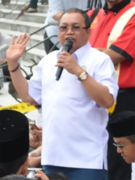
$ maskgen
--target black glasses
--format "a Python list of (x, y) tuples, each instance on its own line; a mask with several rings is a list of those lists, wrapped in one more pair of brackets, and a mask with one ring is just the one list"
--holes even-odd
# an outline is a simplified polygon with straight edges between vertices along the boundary
[(82, 28), (83, 29), (88, 29), (86, 27), (74, 26), (69, 27), (67, 26), (59, 26), (59, 31), (62, 32), (67, 32), (70, 27), (72, 31), (75, 32), (80, 32)]
[(118, 147), (122, 149), (129, 143), (129, 141), (125, 143), (120, 145), (115, 143), (112, 144), (116, 147)]

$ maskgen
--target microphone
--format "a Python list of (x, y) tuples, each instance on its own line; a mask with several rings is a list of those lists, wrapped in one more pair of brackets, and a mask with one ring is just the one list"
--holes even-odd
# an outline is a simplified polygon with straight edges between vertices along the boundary
[[(63, 48), (62, 52), (63, 51), (70, 52), (71, 48), (72, 50), (73, 44), (73, 40), (72, 42), (69, 38), (64, 45)], [(56, 77), (57, 82), (59, 80), (62, 73), (63, 69), (62, 67), (58, 67), (57, 69), (56, 76), (55, 74)]]
[(3, 51), (8, 49), (9, 45), (5, 44), (1, 46), (0, 47), (0, 52), (4, 52)]

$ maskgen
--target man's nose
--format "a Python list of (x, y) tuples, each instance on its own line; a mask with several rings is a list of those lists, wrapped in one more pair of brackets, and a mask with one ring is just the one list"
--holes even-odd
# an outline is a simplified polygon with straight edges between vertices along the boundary
[(122, 149), (119, 147), (117, 147), (117, 153), (122, 153)]
[(73, 32), (72, 27), (68, 27), (67, 30), (67, 34), (73, 34)]

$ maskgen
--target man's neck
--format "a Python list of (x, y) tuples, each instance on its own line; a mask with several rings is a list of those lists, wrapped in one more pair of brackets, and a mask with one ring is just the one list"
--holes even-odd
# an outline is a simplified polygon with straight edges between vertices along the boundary
[(113, 2), (115, 3), (109, 2), (107, 0), (108, 9), (114, 8), (113, 7), (113, 6), (123, 1), (124, 0), (120, 0), (117, 2)]

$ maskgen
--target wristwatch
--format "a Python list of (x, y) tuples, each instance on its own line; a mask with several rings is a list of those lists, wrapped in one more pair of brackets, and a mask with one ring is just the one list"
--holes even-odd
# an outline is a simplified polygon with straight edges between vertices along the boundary
[(82, 73), (81, 73), (79, 77), (79, 80), (82, 81), (86, 80), (88, 75), (86, 71)]

